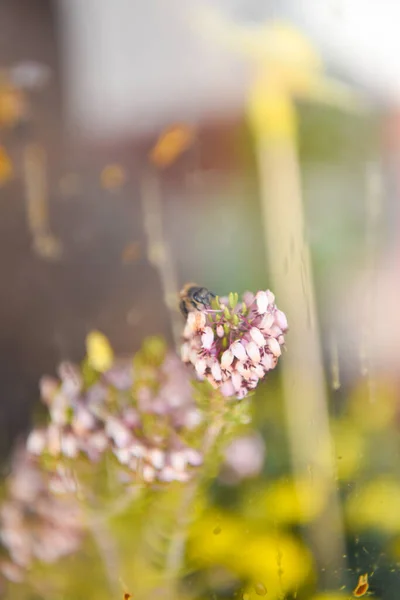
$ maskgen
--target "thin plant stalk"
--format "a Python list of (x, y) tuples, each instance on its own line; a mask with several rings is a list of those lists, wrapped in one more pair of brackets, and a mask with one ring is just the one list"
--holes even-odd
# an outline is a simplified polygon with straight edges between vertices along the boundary
[(27, 223), (32, 239), (34, 252), (42, 258), (49, 260), (56, 260), (60, 258), (62, 251), (62, 247), (59, 239), (52, 233), (50, 224), (49, 211), (47, 172), (47, 157), (44, 149), (40, 144), (30, 143), (24, 147), (23, 154), (23, 167), (25, 187), (26, 213)]
[(156, 268), (159, 274), (163, 293), (164, 302), (169, 311), (173, 336), (177, 348), (181, 339), (182, 324), (181, 317), (178, 311), (178, 304), (177, 300), (179, 288), (174, 264), (169, 245), (165, 238), (163, 220), (163, 210), (160, 183), (156, 173), (148, 170), (143, 175), (141, 191), (141, 199), (144, 225), (147, 241), (147, 254), (149, 262)]
[[(191, 506), (205, 474), (200, 472), (198, 477), (194, 478), (188, 485), (184, 493), (177, 523), (176, 532), (171, 541), (166, 563), (166, 574), (178, 576), (183, 562), (187, 535), (187, 531), (191, 518)], [(214, 449), (217, 442), (224, 428), (224, 422), (223, 415), (219, 415), (214, 421), (212, 421), (206, 432), (202, 449), (202, 453), (206, 460)]]
[(308, 474), (311, 484), (322, 484), (329, 504), (319, 519), (309, 525), (308, 533), (319, 562), (324, 571), (326, 585), (336, 585), (334, 572), (343, 572), (343, 556), (345, 552), (342, 517), (336, 486), (336, 475), (333, 459), (326, 389), (320, 343), (309, 248), (305, 236), (301, 184), (295, 137), (285, 136), (272, 142), (264, 137), (257, 142), (257, 153), (265, 246), (270, 269), (271, 285), (288, 317), (290, 328), (288, 339), (289, 350), (285, 356), (282, 373), (294, 473), (296, 481)]

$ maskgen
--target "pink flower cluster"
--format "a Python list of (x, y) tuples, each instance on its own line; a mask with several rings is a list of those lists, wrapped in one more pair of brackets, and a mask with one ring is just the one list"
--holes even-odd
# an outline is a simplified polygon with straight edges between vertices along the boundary
[(36, 459), (29, 455), (25, 449), (20, 449), (14, 457), (12, 473), (7, 480), (7, 497), (0, 509), (0, 542), (8, 553), (8, 558), (0, 559), (0, 573), (7, 579), (13, 581), (22, 581), (27, 571), (35, 559), (52, 564), (60, 558), (76, 551), (80, 545), (84, 532), (83, 515), (75, 496), (56, 496), (51, 492), (49, 484), (50, 476), (41, 469)]
[[(49, 455), (54, 458), (64, 456), (73, 460), (84, 455), (92, 462), (98, 462), (107, 451), (113, 453), (121, 468), (121, 478), (125, 481), (163, 482), (189, 480), (193, 468), (202, 464), (202, 455), (186, 441), (187, 435), (200, 425), (202, 417), (193, 400), (189, 376), (178, 357), (167, 352), (157, 364), (142, 359), (133, 366), (132, 360), (116, 363), (106, 372), (98, 375), (98, 379), (89, 386), (84, 384), (84, 378), (80, 368), (65, 362), (58, 368), (61, 381), (48, 377), (43, 378), (41, 384), (42, 399), (48, 407), (50, 419), (48, 427), (33, 430), (27, 440), (28, 451), (35, 456)], [(52, 485), (58, 489), (68, 482), (65, 478), (52, 479)]]
[(281, 348), (284, 343), (284, 335), (288, 328), (286, 315), (276, 307), (274, 294), (268, 290), (254, 293), (246, 292), (241, 303), (237, 294), (230, 294), (229, 298), (221, 298), (214, 301), (212, 308), (190, 312), (188, 316), (184, 332), (184, 341), (181, 351), (182, 362), (190, 363), (194, 366), (199, 379), (209, 381), (215, 389), (219, 389), (224, 396), (241, 399), (254, 389), (270, 370), (274, 369), (281, 354)]

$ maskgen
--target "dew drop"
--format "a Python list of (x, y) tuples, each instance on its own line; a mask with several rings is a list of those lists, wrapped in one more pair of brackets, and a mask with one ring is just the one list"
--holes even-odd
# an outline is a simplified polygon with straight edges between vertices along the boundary
[(267, 594), (267, 590), (264, 584), (260, 582), (259, 582), (255, 584), (254, 588), (255, 590), (257, 595), (261, 596), (265, 596)]

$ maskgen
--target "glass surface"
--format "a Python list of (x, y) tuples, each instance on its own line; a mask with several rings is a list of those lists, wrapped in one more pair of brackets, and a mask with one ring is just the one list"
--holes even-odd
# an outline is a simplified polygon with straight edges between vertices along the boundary
[[(398, 600), (400, 554), (399, 321), (399, 89), (396, 63), (398, 8), (384, 2), (381, 14), (352, 0), (324, 3), (315, 12), (311, 2), (201, 2), (106, 0), (3, 0), (0, 6), (0, 367), (0, 596), (9, 599), (182, 599), (345, 600), (352, 597)], [(179, 310), (179, 292), (186, 282), (197, 282), (205, 301), (190, 293), (188, 325)]]

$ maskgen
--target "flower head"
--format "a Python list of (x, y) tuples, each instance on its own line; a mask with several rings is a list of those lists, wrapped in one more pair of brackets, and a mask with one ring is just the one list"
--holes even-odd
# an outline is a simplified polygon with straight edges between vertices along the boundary
[(288, 329), (286, 315), (276, 307), (274, 294), (268, 290), (258, 291), (255, 295), (247, 291), (240, 302), (237, 294), (230, 294), (228, 298), (221, 298), (214, 301), (211, 309), (206, 309), (189, 313), (184, 332), (184, 342), (181, 355), (183, 362), (192, 364), (195, 368), (197, 375), (200, 379), (206, 379), (225, 396), (235, 396), (240, 399), (246, 396), (250, 390), (254, 389), (267, 373), (275, 367), (281, 352), (281, 347), (284, 343), (284, 335)]
[[(30, 454), (37, 456), (49, 455), (54, 458), (63, 457), (74, 459), (85, 456), (92, 462), (99, 462), (106, 452), (113, 453), (124, 471), (123, 477), (148, 482), (158, 481), (185, 480), (190, 478), (193, 467), (197, 466), (202, 462), (201, 455), (187, 440), (202, 421), (202, 415), (194, 403), (189, 375), (177, 356), (168, 352), (161, 341), (155, 338), (148, 340), (132, 360), (109, 362), (107, 369), (93, 370), (93, 362), (84, 361), (82, 368), (64, 362), (59, 369), (60, 381), (44, 378), (41, 387), (44, 402), (49, 408), (49, 423), (47, 427), (33, 430), (27, 439), (27, 448)], [(59, 490), (62, 482), (56, 482)], [(210, 337), (211, 328), (205, 335)]]

